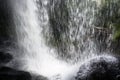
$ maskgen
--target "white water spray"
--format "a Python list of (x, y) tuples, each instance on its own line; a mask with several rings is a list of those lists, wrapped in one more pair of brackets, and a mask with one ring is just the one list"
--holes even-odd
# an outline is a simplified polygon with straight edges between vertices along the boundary
[[(42, 27), (46, 25), (47, 27), (48, 21), (48, 16), (46, 8), (42, 8), (41, 10), (41, 14), (40, 14), (38, 9), (38, 5), (36, 1), (37, 0), (14, 0), (16, 5), (15, 6), (14, 5), (16, 14), (15, 18), (16, 30), (17, 35), (18, 43), (20, 50), (23, 50), (23, 55), (21, 55), (20, 60), (20, 61), (24, 61), (21, 69), (24, 70), (39, 74), (47, 77), (52, 80), (58, 80), (55, 78), (52, 76), (57, 76), (57, 79), (59, 76), (61, 80), (69, 80), (76, 75), (76, 71), (77, 72), (79, 67), (81, 63), (79, 64), (72, 65), (65, 62), (59, 60), (55, 58), (54, 54), (53, 56), (54, 50), (50, 50), (45, 44), (45, 42), (41, 32), (42, 32)], [(87, 57), (90, 57), (90, 55), (88, 56), (88, 53), (94, 53), (93, 49), (94, 45), (94, 43), (90, 40), (88, 38), (88, 42), (85, 44), (84, 44), (86, 48), (89, 45), (89, 46), (90, 47), (85, 49), (84, 53), (83, 58), (86, 56)], [(88, 29), (84, 28), (82, 24), (81, 26), (80, 24), (79, 32), (81, 35), (82, 36), (77, 36), (79, 39), (84, 37), (85, 36)], [(80, 14), (79, 13), (80, 17), (83, 15), (84, 21), (82, 22), (86, 23), (86, 20), (88, 16), (86, 16), (87, 10), (91, 10), (88, 8)], [(77, 20), (72, 20), (78, 25), (79, 25), (79, 21), (76, 19), (78, 18), (73, 18)], [(45, 0), (44, 5), (47, 5), (47, 0)], [(45, 22), (40, 21), (38, 17), (39, 17)], [(73, 11), (73, 16), (76, 15), (78, 16), (77, 12), (75, 15)], [(82, 38), (82, 44), (85, 43)], [(94, 56), (95, 56), (95, 54), (91, 55)], [(42, 19), (45, 18), (45, 20)], [(80, 59), (83, 60), (85, 60), (84, 59)], [(78, 11), (77, 9), (75, 10)], [(93, 15), (92, 17), (94, 17)], [(78, 21), (78, 23), (76, 22)], [(75, 52), (74, 50), (73, 52)], [(81, 5), (82, 7), (82, 4)], [(96, 50), (95, 51), (96, 53)]]
[[(68, 76), (74, 76), (75, 73), (77, 68), (74, 68), (77, 66), (73, 66), (66, 63), (58, 60), (52, 55), (51, 55), (53, 51), (49, 50), (48, 47), (45, 46), (45, 43), (42, 36), (42, 24), (38, 19), (39, 14), (38, 13), (38, 9), (36, 1), (32, 0), (22, 0), (20, 1), (16, 0), (15, 5), (16, 3), (15, 8), (16, 14), (15, 18), (16, 22), (16, 29), (18, 40), (18, 44), (20, 48), (22, 48), (24, 53), (23, 54), (20, 58), (21, 62), (22, 60), (24, 64), (23, 64), (21, 69), (24, 70), (39, 74), (47, 77), (53, 80), (52, 76), (60, 75), (60, 78), (63, 80), (67, 80)], [(45, 14), (43, 15), (39, 15), (42, 17), (47, 17), (47, 13), (45, 16)]]

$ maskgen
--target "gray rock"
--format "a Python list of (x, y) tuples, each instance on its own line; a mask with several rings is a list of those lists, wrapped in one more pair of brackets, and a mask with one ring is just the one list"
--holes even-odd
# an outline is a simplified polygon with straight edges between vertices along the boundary
[(30, 74), (32, 75), (32, 80), (48, 80), (48, 78), (44, 76), (36, 74), (32, 74), (34, 73)]
[(0, 64), (7, 63), (11, 61), (13, 59), (12, 55), (11, 55), (8, 53), (0, 52)]
[(0, 80), (31, 80), (31, 76), (28, 72), (16, 70), (8, 67), (1, 67), (0, 70)]
[(80, 68), (78, 74), (77, 72), (76, 80), (120, 80), (120, 60), (112, 60), (112, 58), (108, 58), (103, 56), (101, 57), (98, 58), (100, 59), (96, 58), (95, 58), (91, 60), (87, 63), (82, 65)]

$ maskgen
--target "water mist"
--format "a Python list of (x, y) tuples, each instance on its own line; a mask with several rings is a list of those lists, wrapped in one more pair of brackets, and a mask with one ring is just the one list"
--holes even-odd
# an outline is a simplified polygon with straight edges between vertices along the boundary
[[(91, 0), (79, 0), (82, 2), (78, 5), (76, 4), (80, 1), (78, 0), (67, 0), (69, 10), (71, 18), (71, 21), (69, 21), (69, 26), (68, 24), (69, 32), (69, 38), (71, 42), (76, 40), (80, 42), (78, 44), (79, 48), (83, 47), (84, 49), (76, 51), (72, 43), (69, 45), (68, 45), (70, 49), (69, 53), (71, 54), (75, 54), (81, 58), (78, 63), (71, 64), (68, 62), (57, 59), (56, 55), (55, 57), (56, 51), (53, 49), (48, 47), (46, 44), (44, 37), (42, 33), (44, 25), (49, 27), (49, 16), (47, 10), (47, 8), (42, 5), (48, 5), (49, 1), (50, 0), (40, 0), (42, 6), (40, 7), (38, 2), (40, 1), (38, 0), (13, 0), (13, 3), (16, 5), (13, 5), (15, 13), (14, 18), (15, 26), (17, 37), (17, 42), (20, 51), (18, 53), (20, 54), (18, 60), (22, 63), (21, 68), (21, 69), (29, 72), (39, 74), (37, 75), (42, 75), (47, 77), (51, 80), (60, 80), (68, 80), (73, 79), (73, 78), (76, 74), (76, 73), (79, 69), (79, 68), (82, 63), (80, 62), (85, 62), (87, 58), (93, 57), (92, 58), (96, 57), (97, 53), (96, 46), (91, 38), (90, 34), (94, 34), (94, 28), (93, 30), (94, 25), (92, 23), (94, 19), (94, 11), (95, 13), (94, 5), (93, 7), (89, 7), (93, 5), (89, 5), (88, 5)], [(80, 7), (84, 7), (83, 8), (81, 11)], [(82, 53), (78, 55), (77, 53)], [(95, 1), (97, 0), (92, 0)], [(78, 6), (73, 6), (76, 5)]]

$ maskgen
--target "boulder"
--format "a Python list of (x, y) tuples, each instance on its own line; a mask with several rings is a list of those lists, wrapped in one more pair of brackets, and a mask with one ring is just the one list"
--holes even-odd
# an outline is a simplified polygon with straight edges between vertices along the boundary
[(8, 67), (1, 67), (0, 70), (0, 80), (31, 80), (31, 75), (27, 72), (23, 71), (19, 71)]
[(120, 62), (119, 58), (114, 57), (110, 56), (99, 56), (101, 57), (97, 57), (93, 59), (92, 59), (85, 63), (81, 65), (81, 66), (78, 73), (77, 74), (76, 79), (74, 80), (120, 80)]
[(0, 64), (5, 63), (7, 63), (13, 59), (12, 55), (11, 55), (8, 53), (0, 52)]
[(31, 74), (32, 76), (32, 80), (48, 80), (48, 78), (44, 76), (36, 74)]

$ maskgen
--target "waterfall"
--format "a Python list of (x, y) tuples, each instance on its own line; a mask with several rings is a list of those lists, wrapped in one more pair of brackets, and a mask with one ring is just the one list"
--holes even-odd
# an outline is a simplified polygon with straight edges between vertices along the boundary
[[(49, 13), (48, 8), (48, 3), (50, 8), (54, 7), (55, 3), (54, 2), (59, 0), (53, 0), (53, 6), (49, 4), (51, 0), (13, 0), (15, 13), (14, 18), (16, 32), (17, 38), (17, 43), (19, 48), (19, 52), (16, 53), (19, 54), (18, 60), (22, 63), (20, 69), (34, 73), (45, 76), (52, 80), (59, 80), (55, 78), (61, 78), (61, 80), (69, 80), (76, 75), (76, 71), (77, 72), (82, 61), (84, 62), (85, 59), (92, 57), (96, 57), (96, 56), (98, 52), (96, 46), (93, 39), (92, 38), (94, 34), (94, 26), (93, 22), (95, 17), (94, 17), (96, 9), (96, 5), (94, 4), (96, 0), (66, 0), (66, 2), (65, 2), (67, 6), (70, 18), (68, 22), (67, 29), (68, 29), (65, 34), (64, 31), (60, 37), (64, 45), (67, 36), (69, 43), (66, 43), (67, 46), (63, 49), (67, 51), (66, 55), (67, 54), (72, 56), (71, 61), (77, 60), (75, 61), (77, 62), (73, 64), (69, 63), (69, 59), (68, 61), (61, 60), (57, 57), (56, 56), (57, 52), (56, 48), (50, 48), (46, 45), (46, 41), (43, 34), (43, 31), (47, 32), (44, 32), (49, 38), (52, 34), (52, 30), (50, 28)], [(63, 46), (65, 45), (61, 46), (57, 45), (60, 47), (65, 47)], [(59, 53), (58, 56), (60, 55)], [(80, 60), (77, 59), (79, 58)]]
[[(45, 76), (51, 79), (53, 79), (52, 76), (57, 76), (59, 75), (63, 77), (63, 80), (66, 80), (67, 78), (66, 76), (72, 75), (75, 70), (76, 70), (75, 66), (73, 66), (62, 61), (57, 60), (54, 56), (55, 55), (52, 55), (54, 51), (49, 49), (46, 45), (41, 32), (42, 32), (42, 26), (46, 24), (44, 23), (47, 23), (47, 21), (45, 22), (40, 22), (38, 17), (42, 17), (40, 18), (46, 17), (46, 19), (48, 18), (47, 16), (49, 15), (40, 13), (42, 14), (37, 13), (39, 12), (38, 10), (37, 1), (33, 0), (25, 0), (17, 1), (19, 0), (14, 0), (15, 6), (14, 4), (15, 15), (14, 19), (15, 21), (17, 37), (17, 41), (19, 48), (20, 51), (16, 53), (19, 54), (19, 57), (17, 58), (22, 64), (20, 69), (41, 75)], [(43, 13), (44, 13), (45, 9), (43, 9)], [(64, 78), (63, 75), (66, 75)], [(72, 74), (70, 74), (71, 72)]]

